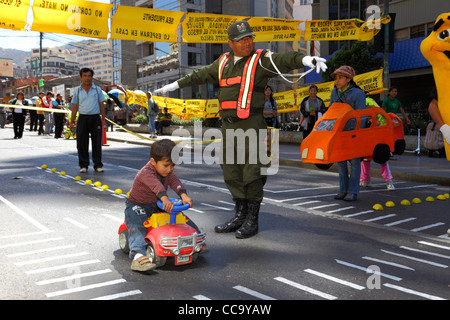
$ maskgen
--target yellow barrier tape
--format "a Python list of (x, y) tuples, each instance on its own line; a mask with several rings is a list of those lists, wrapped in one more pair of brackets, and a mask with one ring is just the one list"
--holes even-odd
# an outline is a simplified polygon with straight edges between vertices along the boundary
[[(107, 118), (106, 119), (106, 120), (123, 130), (133, 135), (142, 139), (153, 141), (158, 141), (158, 139), (149, 138), (132, 131), (129, 130)], [(221, 141), (221, 139), (213, 139), (215, 140), (199, 141), (192, 141), (194, 140), (188, 141), (174, 141), (176, 144), (183, 143), (189, 144), (187, 143), (194, 144), (207, 144)]]
[(30, 110), (43, 111), (47, 112), (60, 113), (70, 113), (71, 111), (67, 109), (46, 108), (35, 107), (31, 106), (19, 105), (1, 104), (0, 103), (0, 107), (14, 108), (18, 108)]
[(91, 1), (79, 0), (45, 0), (35, 1), (30, 6), (30, 0), (9, 0), (0, 2), (0, 27), (9, 29), (18, 30), (30, 29), (34, 31), (68, 34), (104, 39), (117, 39), (139, 41), (201, 43), (228, 43), (227, 27), (235, 21), (247, 19), (256, 36), (255, 41), (259, 42), (276, 41), (300, 41), (302, 36), (305, 41), (314, 40), (334, 41), (339, 40), (350, 40), (367, 41), (371, 39), (379, 32), (381, 24), (387, 24), (390, 20), (389, 16), (382, 17), (369, 25), (365, 21), (357, 19), (341, 20), (324, 20), (306, 21), (259, 17), (237, 16), (189, 12), (189, 13), (140, 7), (108, 4)]

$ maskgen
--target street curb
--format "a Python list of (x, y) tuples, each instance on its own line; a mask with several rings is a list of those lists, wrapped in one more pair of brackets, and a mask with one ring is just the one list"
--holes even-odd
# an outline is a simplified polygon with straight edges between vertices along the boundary
[[(412, 173), (407, 173), (396, 171), (391, 172), (395, 180), (399, 180), (432, 184), (436, 184), (446, 186), (450, 186), (450, 178), (435, 176), (430, 176)], [(318, 168), (313, 164), (307, 163), (303, 163), (298, 160), (283, 159), (279, 159), (279, 164), (281, 165), (323, 171), (323, 170)], [(132, 141), (124, 139), (110, 137), (108, 140), (120, 142), (125, 142), (131, 144), (150, 146), (152, 142), (140, 141)], [(380, 176), (381, 174), (379, 169), (371, 169), (371, 176)], [(338, 173), (336, 164), (325, 171)]]

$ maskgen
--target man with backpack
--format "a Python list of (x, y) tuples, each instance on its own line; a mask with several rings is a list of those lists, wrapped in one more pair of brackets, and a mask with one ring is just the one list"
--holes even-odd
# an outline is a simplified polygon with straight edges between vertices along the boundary
[(159, 112), (159, 108), (157, 104), (152, 98), (152, 94), (149, 90), (146, 94), (146, 95), (148, 99), (147, 106), (148, 118), (149, 124), (150, 138), (155, 138), (157, 137), (156, 132), (155, 121), (157, 116)]

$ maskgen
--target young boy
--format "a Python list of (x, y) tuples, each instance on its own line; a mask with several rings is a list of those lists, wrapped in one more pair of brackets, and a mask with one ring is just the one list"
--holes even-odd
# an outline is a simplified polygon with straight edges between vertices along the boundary
[[(192, 199), (187, 195), (186, 190), (173, 171), (175, 166), (171, 158), (171, 153), (176, 143), (168, 139), (163, 139), (156, 142), (151, 146), (150, 157), (150, 161), (137, 173), (128, 197), (126, 202), (125, 215), (125, 221), (129, 231), (129, 236), (130, 258), (133, 259), (131, 269), (135, 271), (148, 271), (157, 267), (149, 259), (146, 255), (146, 250), (147, 244), (144, 238), (148, 232), (143, 224), (153, 213), (161, 212), (157, 205), (157, 201), (161, 199), (165, 211), (170, 212), (173, 208), (173, 204), (169, 199), (167, 195), (167, 190), (169, 186), (174, 190), (183, 201), (183, 205), (187, 203), (192, 207), (193, 203)], [(189, 219), (188, 224), (200, 233), (198, 227)]]

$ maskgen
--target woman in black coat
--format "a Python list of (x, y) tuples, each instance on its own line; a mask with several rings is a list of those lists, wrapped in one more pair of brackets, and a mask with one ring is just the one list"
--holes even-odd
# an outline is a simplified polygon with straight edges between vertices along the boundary
[[(15, 107), (17, 108), (12, 108), (13, 119), (14, 139), (21, 139), (23, 134), (26, 114), (27, 114), (27, 109), (19, 108)], [(28, 105), (28, 101), (24, 99), (24, 93), (20, 91), (17, 95), (17, 99), (11, 104), (18, 105), (22, 105), (26, 106)]]

